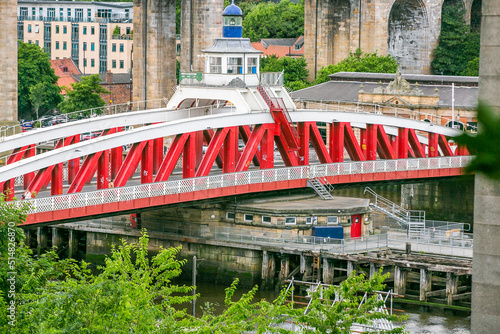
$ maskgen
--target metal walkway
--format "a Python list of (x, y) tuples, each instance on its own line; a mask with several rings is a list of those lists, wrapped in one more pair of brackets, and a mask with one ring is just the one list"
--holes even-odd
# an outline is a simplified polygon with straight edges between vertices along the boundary
[(326, 200), (330, 200), (334, 199), (331, 193), (333, 191), (334, 187), (330, 184), (326, 178), (320, 178), (316, 177), (314, 178), (310, 178), (307, 182), (307, 186), (315, 190), (322, 199)]

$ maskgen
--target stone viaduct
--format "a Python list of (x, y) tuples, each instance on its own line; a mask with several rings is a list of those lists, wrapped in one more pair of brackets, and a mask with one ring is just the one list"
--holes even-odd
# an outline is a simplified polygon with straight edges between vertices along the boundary
[[(310, 80), (322, 67), (342, 60), (359, 47), (366, 52), (394, 55), (403, 73), (430, 73), (431, 52), (437, 46), (441, 23), (441, 11), (444, 3), (460, 2), (466, 11), (466, 19), (473, 25), (479, 26), (481, 14), (481, 0), (305, 0), (304, 52), (309, 66)], [(134, 32), (133, 101), (140, 101), (170, 97), (175, 86), (176, 56), (175, 0), (134, 0)], [(202, 71), (204, 61), (199, 56), (202, 50), (210, 46), (214, 38), (221, 36), (223, 0), (181, 0), (181, 72)], [(3, 35), (0, 50), (3, 59), (1, 67), (3, 79), (0, 83), (0, 99), (5, 107), (0, 112), (0, 121), (15, 121), (17, 117), (17, 84), (15, 74), (17, 70), (15, 47), (16, 39), (16, 0), (0, 0), (1, 21), (7, 32)]]

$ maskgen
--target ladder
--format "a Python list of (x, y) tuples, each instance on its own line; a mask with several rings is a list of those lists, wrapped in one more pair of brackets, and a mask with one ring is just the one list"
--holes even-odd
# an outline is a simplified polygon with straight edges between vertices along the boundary
[(363, 193), (368, 193), (374, 197), (374, 201), (370, 203), (370, 207), (378, 211), (395, 220), (399, 225), (407, 230), (409, 236), (418, 236), (425, 232), (425, 211), (415, 210), (407, 210), (387, 199), (379, 195), (370, 188), (366, 187)]
[(330, 192), (333, 191), (334, 187), (325, 179), (327, 178), (320, 178), (316, 177), (314, 178), (308, 179), (307, 184), (307, 186), (314, 189), (322, 199), (326, 200), (330, 200), (334, 199)]
[(314, 278), (312, 279), (317, 278), (318, 282), (319, 280), (320, 282), (319, 275), (320, 257), (316, 255), (313, 256), (312, 273), (312, 277)]

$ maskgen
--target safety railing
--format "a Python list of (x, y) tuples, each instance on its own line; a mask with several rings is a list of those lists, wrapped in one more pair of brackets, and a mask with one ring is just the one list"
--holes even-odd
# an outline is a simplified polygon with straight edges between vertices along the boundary
[(202, 177), (138, 185), (127, 187), (105, 189), (89, 192), (64, 195), (28, 200), (31, 205), (29, 214), (52, 211), (133, 200), (137, 199), (222, 188), (242, 185), (257, 184), (280, 181), (298, 180), (319, 177), (356, 174), (389, 172), (451, 168), (463, 168), (468, 164), (472, 157), (468, 156), (456, 156), (454, 157), (422, 158), (418, 159), (365, 161), (291, 167), (259, 170)]
[(426, 236), (408, 236), (404, 234), (394, 233), (388, 233), (388, 247), (392, 249), (405, 250), (406, 248), (406, 243), (410, 243), (412, 252), (435, 254), (450, 256), (472, 258), (473, 252), (473, 234), (464, 234), (460, 237), (455, 238), (451, 233), (448, 237), (437, 234)]

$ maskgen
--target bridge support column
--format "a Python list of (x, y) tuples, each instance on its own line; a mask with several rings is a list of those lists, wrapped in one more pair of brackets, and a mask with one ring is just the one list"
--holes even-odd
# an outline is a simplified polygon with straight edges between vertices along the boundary
[(343, 162), (344, 146), (344, 135), (345, 127), (344, 123), (340, 122), (334, 122), (330, 125), (329, 148), (330, 152), (330, 156), (333, 162)]
[(309, 153), (310, 131), (310, 123), (304, 122), (302, 122), (297, 124), (297, 128), (300, 142), (299, 145), (299, 165), (309, 165)]
[(59, 228), (53, 227), (52, 228), (52, 248), (55, 249), (59, 249), (61, 245), (62, 241)]
[(426, 293), (431, 291), (432, 281), (432, 274), (429, 270), (425, 269), (420, 269), (420, 293), (419, 300), (424, 302), (427, 300)]
[(366, 124), (367, 143), (366, 146), (366, 160), (376, 160), (377, 154), (377, 130), (378, 125), (374, 124)]
[(325, 284), (333, 284), (334, 274), (334, 265), (330, 263), (328, 259), (327, 258), (323, 258), (323, 266), (322, 279)]
[(109, 188), (109, 150), (103, 151), (98, 160), (97, 167), (97, 189), (104, 189)]
[(406, 289), (407, 273), (404, 269), (398, 266), (394, 266), (394, 292), (399, 295), (403, 295), (406, 293)]
[(275, 259), (274, 254), (268, 252), (268, 251), (264, 250), (263, 252), (262, 271), (262, 285), (265, 287), (271, 287), (274, 285), (275, 263)]
[(404, 159), (408, 158), (408, 129), (406, 128), (398, 128), (397, 147), (397, 158), (400, 159)]
[(283, 254), (280, 259), (280, 269), (279, 278), (280, 282), (282, 282), (287, 279), (287, 278), (289, 274), (289, 256), (285, 254)]
[(439, 135), (435, 133), (428, 133), (428, 157), (438, 157), (439, 155), (439, 148), (438, 143)]
[(44, 251), (47, 247), (47, 230), (42, 227), (38, 227), (37, 230), (37, 252), (39, 256), (43, 250)]
[(369, 276), (370, 278), (374, 276), (378, 271), (379, 267), (374, 263), (370, 263), (370, 269)]
[(303, 274), (305, 273), (306, 269), (306, 259), (304, 255), (302, 254), (300, 254), (300, 273)]
[(447, 271), (446, 284), (446, 285), (447, 304), (452, 306), (453, 302), (453, 296), (457, 294), (458, 290), (458, 275), (454, 273), (448, 272)]
[(77, 232), (73, 230), (69, 230), (68, 255), (69, 258), (73, 258), (76, 254), (77, 253), (78, 245)]
[(347, 275), (348, 277), (352, 275), (351, 274), (354, 270), (354, 263), (351, 261), (347, 261)]
[(274, 128), (271, 126), (267, 126), (267, 128), (261, 142), (260, 150), (261, 154), (260, 168), (265, 169), (274, 168)]
[(153, 174), (154, 156), (153, 158), (154, 150), (154, 140), (149, 140), (143, 150), (141, 154), (141, 183), (151, 183), (153, 180)]
[[(17, 71), (18, 67), (17, 58), (17, 1), (13, 0), (0, 0), (0, 17), (2, 17), (2, 31), (0, 54), (2, 61), (0, 65), (0, 72), (2, 76), (2, 80), (0, 80), (0, 102), (2, 106), (0, 110), (0, 126), (5, 125), (13, 125), (17, 123), (18, 117), (18, 81)], [(20, 115), (20, 118), (28, 118), (29, 115)]]

